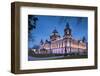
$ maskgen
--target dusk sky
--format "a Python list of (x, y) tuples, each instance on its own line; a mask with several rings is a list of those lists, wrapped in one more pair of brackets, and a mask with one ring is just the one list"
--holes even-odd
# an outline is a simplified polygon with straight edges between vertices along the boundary
[(69, 23), (69, 25), (72, 30), (72, 36), (73, 38), (78, 40), (82, 39), (83, 36), (87, 37), (85, 38), (88, 39), (88, 18), (86, 17), (75, 17), (71, 16), (73, 17), (69, 16), (43, 16), (41, 15), (39, 16), (40, 15), (36, 16), (38, 19), (37, 24), (35, 29), (33, 29), (32, 34), (34, 37), (34, 41), (33, 42), (29, 42), (28, 47), (29, 45), (29, 48), (33, 47), (34, 45), (38, 45), (39, 44), (41, 39), (44, 41), (47, 39), (47, 40), (51, 39), (49, 38), (52, 33), (52, 32), (56, 27), (56, 29), (59, 33), (59, 34), (62, 38), (64, 34), (64, 29), (67, 23)]

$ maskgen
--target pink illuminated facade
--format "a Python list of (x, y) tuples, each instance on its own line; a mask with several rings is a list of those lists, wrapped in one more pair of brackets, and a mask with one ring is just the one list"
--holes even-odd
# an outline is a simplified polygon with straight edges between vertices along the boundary
[[(61, 37), (56, 29), (54, 29), (51, 36), (50, 35), (50, 40), (46, 40), (44, 43), (43, 40), (41, 40), (40, 45), (40, 47), (38, 51), (39, 54), (69, 54), (73, 53), (76, 54), (77, 53), (82, 54), (86, 54), (88, 49), (87, 48), (87, 43), (85, 39), (85, 38), (84, 36), (82, 40), (77, 40), (72, 37), (72, 32), (71, 27), (70, 29), (68, 22), (64, 30), (64, 35), (61, 39)], [(45, 48), (45, 52), (44, 50)]]

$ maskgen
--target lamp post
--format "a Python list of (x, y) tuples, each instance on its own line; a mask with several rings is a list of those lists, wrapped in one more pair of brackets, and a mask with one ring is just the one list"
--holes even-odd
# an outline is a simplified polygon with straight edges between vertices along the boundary
[(78, 40), (78, 53), (80, 56), (79, 46), (80, 40)]
[(65, 40), (65, 57), (67, 54), (67, 40)]
[(69, 45), (70, 49), (70, 55), (71, 53), (71, 38), (70, 41), (70, 47)]

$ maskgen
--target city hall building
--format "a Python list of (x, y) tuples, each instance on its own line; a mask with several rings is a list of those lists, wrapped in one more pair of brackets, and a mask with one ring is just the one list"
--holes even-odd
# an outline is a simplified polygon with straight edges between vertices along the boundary
[(88, 49), (87, 50), (88, 46), (87, 48), (87, 43), (85, 37), (82, 38), (82, 40), (78, 40), (73, 38), (72, 33), (72, 31), (68, 23), (67, 23), (64, 29), (64, 34), (62, 38), (61, 37), (58, 32), (57, 29), (54, 29), (51, 35), (50, 36), (50, 40), (45, 40), (45, 41), (44, 43), (42, 39), (40, 42), (40, 47), (37, 52), (39, 54), (78, 54), (82, 55), (86, 54)]

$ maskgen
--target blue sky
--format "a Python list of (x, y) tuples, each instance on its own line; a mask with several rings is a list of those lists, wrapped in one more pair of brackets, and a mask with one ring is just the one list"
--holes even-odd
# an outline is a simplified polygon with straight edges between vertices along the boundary
[(36, 29), (33, 29), (32, 34), (34, 37), (34, 41), (33, 42), (29, 42), (28, 47), (29, 45), (29, 48), (33, 47), (34, 45), (38, 45), (39, 44), (41, 39), (44, 41), (47, 39), (49, 40), (50, 35), (51, 35), (53, 30), (56, 28), (62, 38), (64, 34), (64, 29), (67, 23), (69, 23), (70, 27), (72, 30), (72, 37), (76, 39), (82, 39), (83, 36), (87, 37), (85, 38), (88, 39), (88, 18), (86, 17), (80, 17), (66, 16), (48, 16), (36, 15), (36, 16), (38, 19), (36, 27)]

